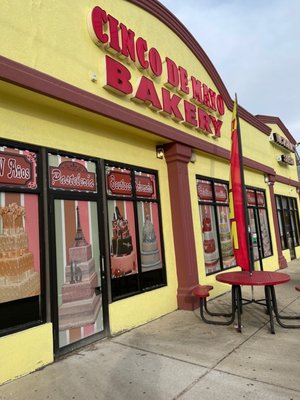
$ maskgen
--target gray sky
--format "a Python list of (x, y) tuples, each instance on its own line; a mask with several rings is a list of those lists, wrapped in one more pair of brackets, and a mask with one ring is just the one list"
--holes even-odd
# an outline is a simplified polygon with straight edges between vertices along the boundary
[(260, 114), (279, 117), (296, 140), (300, 143), (300, 4), (300, 0), (160, 0), (186, 27), (197, 40), (216, 68), (232, 98), (237, 92), (239, 104), (255, 115)]

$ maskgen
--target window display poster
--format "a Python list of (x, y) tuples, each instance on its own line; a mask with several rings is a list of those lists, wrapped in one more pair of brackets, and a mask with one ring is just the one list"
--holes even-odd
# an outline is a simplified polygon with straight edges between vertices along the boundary
[(157, 198), (156, 187), (156, 179), (155, 175), (146, 173), (140, 172), (135, 171), (135, 182), (136, 196), (142, 198), (155, 199)]
[(116, 167), (106, 166), (105, 170), (106, 172), (106, 187), (107, 195), (109, 196), (128, 197), (132, 197), (133, 193), (132, 182), (131, 171), (127, 169), (124, 169)]
[(257, 234), (255, 222), (255, 213), (254, 209), (250, 208), (252, 209), (248, 209), (249, 220), (250, 224), (251, 237), (252, 245), (253, 256), (255, 261), (259, 260), (259, 254), (258, 247)]
[(107, 204), (108, 210), (109, 229), (111, 261), (111, 278), (119, 278), (131, 274), (138, 274), (136, 243), (135, 220), (133, 202), (131, 201), (126, 201), (119, 199), (121, 200), (108, 200)]
[(97, 203), (88, 201), (64, 200), (55, 200), (54, 206), (55, 214), (55, 231), (56, 253), (58, 306), (59, 340), (60, 347), (70, 344), (103, 330), (102, 295), (95, 289), (101, 286), (100, 267), (100, 256), (98, 226)]
[(270, 234), (268, 226), (267, 215), (267, 213), (265, 209), (259, 209), (259, 216), (261, 232), (264, 257), (267, 257), (272, 255), (271, 242)]
[(35, 190), (37, 187), (37, 154), (33, 152), (26, 150), (22, 150), (14, 148), (9, 148), (5, 146), (0, 146), (0, 186), (13, 187), (21, 189), (30, 189)]
[(213, 201), (213, 189), (212, 182), (208, 181), (205, 180), (197, 179), (197, 188), (198, 200), (202, 201), (211, 202)]
[(40, 258), (38, 200), (38, 196), (34, 194), (13, 193), (3, 192), (0, 195), (0, 303), (36, 296), (40, 294)]
[(224, 270), (225, 269), (236, 265), (236, 261), (234, 255), (233, 243), (232, 242), (230, 226), (229, 207), (223, 206), (218, 206), (217, 208), (219, 228), (219, 232), (221, 245), (222, 258)]
[(202, 231), (202, 235), (204, 250), (204, 254), (206, 273), (209, 274), (215, 272), (220, 271), (221, 267), (220, 266), (219, 254), (217, 240), (217, 236), (215, 223), (214, 208), (208, 205), (199, 205), (200, 209), (200, 214)]
[(141, 262), (142, 272), (146, 272), (148, 271), (162, 268), (162, 262), (160, 234), (159, 226), (158, 207), (157, 203), (143, 202), (138, 202), (138, 220), (139, 232), (140, 248)]
[(98, 192), (97, 191), (96, 162), (88, 161), (81, 159), (70, 158), (48, 153), (49, 172), (49, 187), (54, 190), (71, 191), (94, 193)]

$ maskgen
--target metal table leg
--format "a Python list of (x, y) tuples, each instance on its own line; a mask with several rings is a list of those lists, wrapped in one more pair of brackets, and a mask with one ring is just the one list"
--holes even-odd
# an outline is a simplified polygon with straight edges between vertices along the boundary
[(238, 285), (233, 285), (232, 290), (234, 293), (235, 306), (237, 314), (237, 328), (238, 332), (240, 332), (242, 331), (241, 318), (242, 308), (242, 304), (241, 287)]
[(272, 334), (275, 334), (274, 323), (273, 316), (272, 297), (271, 290), (271, 286), (265, 286), (265, 290), (266, 300), (267, 310), (270, 320), (270, 329)]
[[(285, 324), (281, 321), (281, 317), (278, 311), (276, 296), (274, 286), (269, 286), (270, 290), (273, 308), (275, 316), (276, 319), (279, 325), (284, 328), (298, 329), (300, 328), (300, 324), (296, 325)], [(298, 319), (298, 316), (294, 316), (297, 318), (287, 318), (290, 319)]]

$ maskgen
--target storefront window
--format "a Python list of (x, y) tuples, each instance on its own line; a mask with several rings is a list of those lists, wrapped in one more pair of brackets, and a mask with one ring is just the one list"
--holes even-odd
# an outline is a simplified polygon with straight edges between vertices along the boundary
[(204, 251), (205, 270), (207, 275), (212, 274), (236, 265), (231, 237), (229, 213), (228, 194), (228, 187), (226, 183), (220, 182), (215, 182), (211, 180), (198, 178), (197, 181), (197, 189), (202, 235), (202, 239)]
[(151, 171), (147, 172), (138, 170), (132, 167), (121, 168), (107, 163), (106, 168), (106, 185), (108, 220), (108, 228), (110, 241), (111, 280), (112, 296), (114, 300), (158, 287), (166, 284), (160, 217), (160, 206), (157, 188), (158, 183), (156, 174)]
[(282, 249), (290, 249), (292, 258), (294, 258), (295, 254), (294, 248), (299, 245), (299, 217), (298, 213), (297, 202), (295, 198), (283, 196), (276, 195), (276, 199), (277, 211), (279, 226), (280, 235), (281, 239)]
[(247, 188), (246, 192), (247, 198), (247, 203), (250, 226), (251, 234), (251, 243), (254, 257), (254, 261), (268, 257), (272, 255), (272, 250), (270, 233), (267, 210), (266, 206), (265, 193), (262, 191), (257, 189)]
[(39, 200), (40, 194), (38, 168), (39, 159), (37, 151), (26, 149), (19, 149), (4, 146), (0, 148), (0, 315), (0, 334), (11, 330), (22, 329), (22, 324), (33, 325), (42, 321), (41, 273), (40, 232), (40, 213)]

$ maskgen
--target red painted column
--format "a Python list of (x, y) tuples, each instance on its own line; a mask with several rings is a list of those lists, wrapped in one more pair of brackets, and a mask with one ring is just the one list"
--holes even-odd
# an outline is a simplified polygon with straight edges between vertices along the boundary
[(268, 180), (269, 190), (271, 202), (273, 219), (275, 232), (276, 244), (278, 254), (278, 258), (279, 268), (282, 269), (286, 268), (288, 265), (286, 260), (282, 252), (281, 237), (280, 239), (279, 225), (277, 211), (275, 196), (274, 191), (275, 176), (273, 175), (268, 175)]
[(188, 165), (193, 151), (190, 147), (176, 143), (171, 143), (164, 146), (164, 153), (168, 168), (168, 172), (171, 208), (176, 261), (178, 284), (177, 294), (178, 308), (185, 310), (192, 310), (198, 306), (191, 292), (194, 287), (198, 284), (198, 272), (194, 233), (189, 182), (188, 175)]

